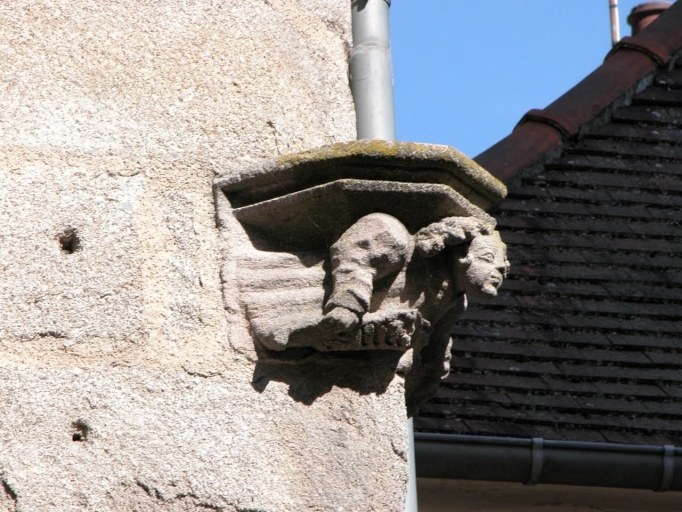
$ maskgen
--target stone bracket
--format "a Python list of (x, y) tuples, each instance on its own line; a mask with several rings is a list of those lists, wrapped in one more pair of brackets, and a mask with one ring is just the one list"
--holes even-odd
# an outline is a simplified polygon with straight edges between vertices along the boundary
[(451, 325), (466, 308), (467, 294), (496, 295), (507, 268), (505, 249), (495, 229), (495, 220), (485, 212), (501, 200), (507, 192), (503, 185), (467, 157), (450, 147), (375, 141), (357, 141), (281, 158), (236, 176), (215, 179), (215, 190), (219, 223), (233, 247), (226, 256), (236, 268), (237, 294), (261, 357), (271, 357), (294, 348), (325, 353), (376, 350), (392, 350), (400, 357), (395, 370), (407, 374), (419, 366), (424, 374), (442, 376), (448, 367)]

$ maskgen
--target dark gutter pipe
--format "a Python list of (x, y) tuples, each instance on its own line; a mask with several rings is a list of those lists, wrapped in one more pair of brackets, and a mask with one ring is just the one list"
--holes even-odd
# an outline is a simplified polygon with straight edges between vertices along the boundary
[(655, 446), (547, 440), (540, 438), (531, 439), (460, 435), (415, 433), (417, 477), (424, 478), (453, 479), (516, 482), (530, 485), (539, 484), (551, 484), (643, 489), (659, 491), (682, 491), (682, 449), (671, 445)]

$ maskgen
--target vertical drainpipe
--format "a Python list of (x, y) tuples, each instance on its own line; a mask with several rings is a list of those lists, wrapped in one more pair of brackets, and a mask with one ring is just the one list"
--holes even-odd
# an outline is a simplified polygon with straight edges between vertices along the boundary
[(417, 492), (416, 479), (415, 446), (413, 424), (413, 419), (409, 417), (407, 431), (408, 439), (408, 485), (405, 512), (418, 512)]
[[(393, 141), (396, 137), (389, 23), (390, 0), (352, 0), (352, 31), (353, 45), (350, 57), (350, 82), (355, 107), (357, 139), (368, 139)], [(408, 442), (408, 485), (405, 511), (410, 512), (417, 512), (417, 499), (413, 425), (410, 418), (407, 425)]]
[(395, 123), (389, 25), (389, 14), (390, 0), (352, 0), (352, 29), (353, 45), (350, 58), (350, 78), (356, 116), (357, 139), (395, 140)]
[(609, 0), (610, 21), (611, 31), (611, 40), (613, 46), (620, 40), (620, 30), (619, 17), (618, 0)]

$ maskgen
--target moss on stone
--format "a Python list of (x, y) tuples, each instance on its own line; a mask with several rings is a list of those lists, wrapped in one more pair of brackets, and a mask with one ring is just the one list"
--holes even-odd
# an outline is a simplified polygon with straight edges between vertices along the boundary
[(377, 140), (360, 140), (334, 144), (304, 152), (283, 156), (275, 161), (273, 170), (282, 171), (310, 165), (332, 165), (336, 162), (380, 162), (398, 167), (433, 168), (445, 170), (469, 183), (485, 195), (495, 197), (499, 201), (507, 195), (506, 187), (478, 164), (458, 150), (449, 146), (408, 142), (397, 142)]

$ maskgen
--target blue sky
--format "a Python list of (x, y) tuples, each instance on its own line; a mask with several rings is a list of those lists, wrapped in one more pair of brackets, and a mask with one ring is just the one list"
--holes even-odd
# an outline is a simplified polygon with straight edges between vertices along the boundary
[[(392, 0), (391, 25), (398, 139), (451, 145), (473, 157), (507, 135), (526, 111), (547, 106), (601, 64), (611, 45), (608, 0)], [(621, 36), (631, 35), (625, 19), (633, 7), (644, 0), (620, 0)]]

